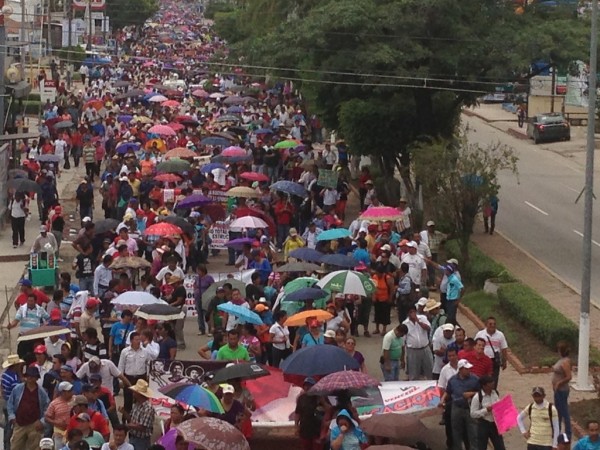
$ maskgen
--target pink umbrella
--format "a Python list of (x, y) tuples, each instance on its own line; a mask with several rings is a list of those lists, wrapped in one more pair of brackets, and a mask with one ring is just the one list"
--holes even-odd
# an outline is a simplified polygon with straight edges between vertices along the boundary
[(185, 128), (184, 125), (183, 125), (179, 123), (170, 123), (166, 125), (171, 128), (176, 132), (184, 129)]
[(200, 98), (208, 98), (210, 94), (207, 92), (201, 89), (197, 89), (192, 92), (192, 96)]
[(147, 101), (154, 103), (162, 103), (168, 100), (168, 98), (162, 95), (158, 94), (153, 96)]
[(242, 156), (242, 157), (247, 155), (246, 151), (240, 147), (236, 146), (232, 146), (225, 148), (221, 154), (224, 156), (229, 157), (237, 157)]
[(156, 64), (152, 61), (148, 61), (144, 63), (143, 62), (142, 67), (146, 68), (148, 67), (152, 67)]
[(148, 130), (148, 133), (161, 135), (166, 136), (175, 136), (176, 132), (172, 128), (167, 125), (162, 125), (158, 124), (160, 125), (155, 125)]
[(390, 220), (398, 220), (402, 218), (402, 213), (397, 209), (392, 207), (382, 206), (377, 207), (373, 207), (369, 208), (362, 213), (359, 217), (360, 220), (387, 221)]
[(178, 101), (174, 100), (167, 100), (163, 102), (162, 101), (161, 106), (166, 107), (174, 108), (180, 106), (180, 103)]
[(260, 181), (258, 182), (264, 181), (268, 181), (269, 177), (266, 175), (260, 173), (250, 172), (243, 172), (240, 176), (241, 178), (252, 181)]

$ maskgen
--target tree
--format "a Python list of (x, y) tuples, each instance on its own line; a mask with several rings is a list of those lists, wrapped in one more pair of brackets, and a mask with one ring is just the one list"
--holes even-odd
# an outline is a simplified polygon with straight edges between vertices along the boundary
[(497, 176), (500, 171), (507, 170), (518, 176), (517, 164), (518, 158), (511, 147), (498, 143), (491, 143), (485, 147), (467, 142), (466, 129), (461, 129), (453, 139), (431, 141), (429, 144), (419, 144), (412, 151), (415, 175), (420, 180), (424, 197), (428, 199), (428, 205), (440, 221), (449, 221), (454, 235), (458, 238), (463, 259), (467, 264), (469, 260), (468, 246), (473, 230), (476, 217), (491, 196), (497, 195), (500, 187)]
[(142, 26), (146, 20), (155, 14), (158, 10), (158, 0), (107, 0), (106, 5), (106, 14), (110, 17), (111, 25), (116, 29), (121, 29), (127, 26)]

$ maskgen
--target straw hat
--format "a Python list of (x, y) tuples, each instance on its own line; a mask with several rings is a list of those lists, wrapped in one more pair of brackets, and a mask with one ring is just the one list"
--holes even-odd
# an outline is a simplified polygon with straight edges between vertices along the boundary
[(18, 364), (24, 363), (24, 360), (20, 359), (19, 355), (14, 354), (7, 356), (7, 358), (3, 363), (1, 368), (6, 369), (11, 366)]
[(179, 282), (184, 280), (183, 279), (177, 276), (171, 276), (168, 282), (168, 284), (174, 284)]
[(149, 387), (148, 382), (142, 379), (138, 379), (135, 385), (129, 387), (129, 390), (130, 389), (148, 398), (152, 398), (155, 394), (154, 393)]
[(441, 307), (441, 302), (437, 301), (434, 299), (429, 299), (426, 304), (424, 308), (424, 311), (428, 312), (440, 307)]

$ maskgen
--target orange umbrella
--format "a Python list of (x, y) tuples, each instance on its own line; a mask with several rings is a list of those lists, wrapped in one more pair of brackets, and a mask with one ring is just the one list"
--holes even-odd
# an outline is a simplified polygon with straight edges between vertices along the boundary
[(97, 110), (98, 111), (103, 108), (104, 108), (104, 102), (101, 100), (90, 100), (84, 105), (83, 109), (88, 109), (86, 108), (91, 107)]
[(166, 151), (166, 146), (163, 140), (161, 139), (152, 139), (148, 141), (147, 141), (144, 147), (145, 149), (149, 149), (153, 147), (155, 143), (159, 151), (163, 152)]
[(302, 326), (306, 325), (306, 320), (309, 318), (313, 318), (317, 320), (322, 322), (330, 320), (333, 316), (332, 314), (326, 311), (317, 309), (315, 310), (309, 310), (297, 313), (291, 316), (285, 321), (284, 326)]
[(193, 158), (198, 155), (193, 151), (187, 148), (182, 147), (178, 147), (168, 151), (164, 156), (166, 159), (173, 158)]

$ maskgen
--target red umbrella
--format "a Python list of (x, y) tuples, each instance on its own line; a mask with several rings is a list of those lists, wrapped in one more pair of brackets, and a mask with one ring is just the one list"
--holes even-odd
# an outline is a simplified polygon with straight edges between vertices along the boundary
[(158, 124), (160, 125), (155, 125), (148, 130), (148, 133), (169, 136), (175, 136), (176, 132), (170, 127), (166, 125), (162, 125)]
[(184, 129), (185, 127), (185, 126), (179, 123), (168, 123), (167, 126), (171, 128), (175, 131), (180, 131)]
[(264, 174), (252, 172), (244, 172), (240, 174), (241, 178), (252, 181), (256, 181), (261, 182), (270, 180), (268, 176)]
[(330, 394), (338, 391), (350, 389), (358, 389), (370, 387), (375, 387), (381, 385), (380, 381), (367, 374), (357, 371), (350, 370), (346, 371), (336, 372), (320, 379), (310, 390), (311, 393), (325, 393)]
[(249, 216), (257, 217), (265, 221), (268, 225), (269, 235), (274, 236), (276, 235), (276, 226), (274, 221), (272, 217), (263, 211), (259, 209), (248, 207), (240, 207), (235, 210), (236, 217), (240, 217)]
[(155, 181), (159, 181), (163, 182), (172, 183), (180, 182), (182, 178), (179, 175), (170, 173), (163, 173), (165, 174), (160, 174), (155, 177), (154, 178)]
[(208, 98), (210, 94), (207, 92), (201, 89), (197, 89), (192, 92), (192, 96), (200, 98)]
[(223, 206), (219, 204), (211, 204), (202, 206), (202, 212), (210, 217), (213, 222), (219, 221), (223, 221), (226, 217), (226, 212)]
[(192, 158), (198, 155), (193, 151), (187, 148), (182, 147), (178, 147), (173, 149), (166, 152), (165, 157), (166, 159), (173, 158)]
[(161, 103), (161, 106), (166, 107), (175, 108), (180, 106), (180, 104), (178, 101), (174, 100), (168, 100)]
[(165, 222), (160, 223), (149, 226), (144, 232), (144, 235), (169, 236), (172, 235), (180, 235), (184, 233), (178, 226)]
[(246, 150), (242, 149), (241, 147), (235, 146), (231, 146), (226, 148), (225, 148), (221, 154), (222, 156), (229, 157), (242, 157), (247, 156)]

